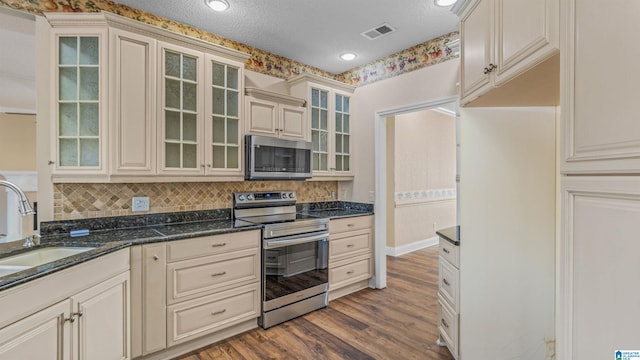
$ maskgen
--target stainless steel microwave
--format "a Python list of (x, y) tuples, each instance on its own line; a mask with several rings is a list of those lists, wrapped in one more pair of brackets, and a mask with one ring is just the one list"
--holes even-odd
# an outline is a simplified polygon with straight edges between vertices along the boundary
[(252, 180), (303, 180), (312, 177), (312, 143), (305, 141), (294, 141), (281, 139), (273, 137), (250, 135), (245, 135), (245, 156), (246, 160), (245, 165), (245, 179)]

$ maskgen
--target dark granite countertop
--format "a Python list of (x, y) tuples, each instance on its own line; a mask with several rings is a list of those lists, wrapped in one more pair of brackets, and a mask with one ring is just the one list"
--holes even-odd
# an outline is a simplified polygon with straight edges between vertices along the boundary
[[(181, 213), (155, 214), (105, 218), (47, 222), (41, 224), (41, 242), (39, 248), (60, 246), (71, 247), (95, 247), (92, 250), (0, 277), (0, 291), (7, 289), (90, 260), (109, 253), (135, 245), (176, 240), (235, 232), (261, 229), (260, 225), (236, 226), (231, 218), (231, 209), (223, 209)], [(319, 217), (338, 218), (369, 215), (373, 215), (373, 205), (335, 201), (330, 202), (298, 204), (297, 212)], [(0, 247), (0, 259), (31, 250), (13, 246), (13, 248)], [(91, 229), (88, 236), (70, 237), (70, 230)]]
[(460, 245), (460, 226), (455, 226), (447, 228), (436, 231), (436, 234), (455, 245), (458, 246)]

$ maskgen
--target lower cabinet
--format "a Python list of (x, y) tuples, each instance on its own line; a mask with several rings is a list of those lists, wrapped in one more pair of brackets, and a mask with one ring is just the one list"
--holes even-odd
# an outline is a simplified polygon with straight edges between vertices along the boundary
[(373, 275), (373, 265), (374, 261), (373, 252), (373, 216), (364, 216), (330, 220), (329, 228), (330, 232), (329, 259), (329, 301), (370, 286), (369, 280)]
[[(260, 311), (260, 230), (254, 230), (137, 246), (131, 248), (132, 294), (132, 357), (166, 357), (196, 349), (225, 337), (256, 327)], [(196, 343), (206, 335), (207, 343)]]
[(438, 344), (441, 346), (447, 346), (454, 358), (458, 360), (459, 346), (459, 307), (460, 309), (459, 284), (460, 273), (459, 266), (459, 247), (445, 239), (441, 238), (439, 248), (439, 289), (438, 296), (439, 314), (438, 325), (439, 335)]
[[(126, 258), (127, 268), (118, 269), (124, 271), (117, 275), (104, 278), (104, 271), (108, 271), (108, 262), (97, 260), (100, 264), (93, 269), (91, 261), (71, 268), (5, 291), (0, 298), (0, 305), (5, 309), (14, 309), (16, 314), (27, 313), (31, 314), (14, 322), (3, 314), (1, 323), (12, 322), (8, 325), (0, 328), (0, 360), (29, 359), (76, 359), (99, 360), (130, 359), (129, 326), (129, 289), (128, 252), (124, 251), (123, 255), (115, 256), (123, 261), (117, 261), (111, 266), (124, 265)], [(81, 291), (75, 284), (98, 283)], [(43, 305), (52, 300), (57, 303)]]

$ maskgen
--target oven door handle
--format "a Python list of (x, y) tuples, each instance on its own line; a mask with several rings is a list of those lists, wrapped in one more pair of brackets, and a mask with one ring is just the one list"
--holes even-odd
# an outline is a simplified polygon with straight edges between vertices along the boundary
[(300, 238), (298, 238), (283, 240), (271, 240), (265, 241), (264, 246), (265, 249), (271, 249), (300, 244), (318, 241), (326, 241), (330, 234), (321, 234), (317, 235)]

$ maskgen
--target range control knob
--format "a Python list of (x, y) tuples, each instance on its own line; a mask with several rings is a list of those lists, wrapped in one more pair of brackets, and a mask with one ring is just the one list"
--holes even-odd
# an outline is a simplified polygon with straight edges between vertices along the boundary
[(244, 201), (245, 200), (245, 196), (242, 194), (241, 193), (238, 197), (239, 202), (240, 201)]
[(287, 194), (286, 193), (282, 193), (281, 196), (282, 199), (286, 199), (287, 198)]
[(295, 193), (289, 193), (289, 198), (294, 199), (295, 197)]
[(247, 194), (247, 200), (252, 200), (254, 199), (254, 195), (252, 194)]

